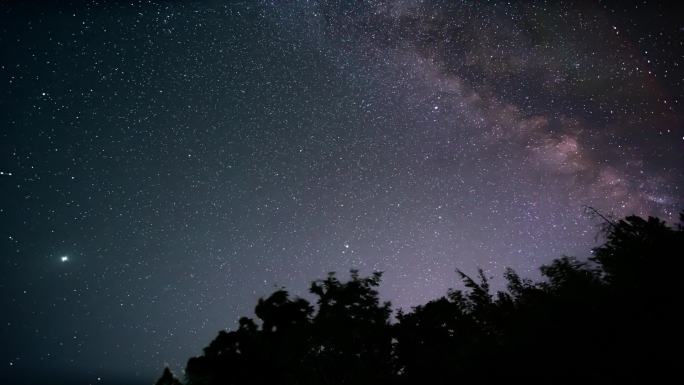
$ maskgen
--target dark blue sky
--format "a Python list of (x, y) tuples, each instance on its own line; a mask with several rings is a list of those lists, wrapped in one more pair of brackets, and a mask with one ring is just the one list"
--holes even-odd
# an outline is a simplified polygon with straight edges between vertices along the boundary
[(457, 285), (455, 267), (471, 273), (480, 265), (490, 276), (500, 276), (506, 266), (533, 277), (539, 265), (563, 254), (586, 257), (597, 240), (595, 222), (583, 211), (584, 204), (617, 216), (634, 213), (673, 219), (684, 205), (683, 24), (678, 12), (667, 5), (614, 2), (572, 6), (551, 2), (466, 2), (405, 0), (357, 2), (318, 1), (140, 2), (136, 1), (4, 2), (0, 9), (0, 286), (2, 306), (0, 377), (3, 383), (127, 383), (152, 381), (167, 363), (178, 370), (223, 328), (232, 328), (240, 315), (250, 315), (257, 299), (282, 286), (303, 295), (309, 282), (331, 271), (385, 271), (381, 294), (400, 308), (420, 304)]

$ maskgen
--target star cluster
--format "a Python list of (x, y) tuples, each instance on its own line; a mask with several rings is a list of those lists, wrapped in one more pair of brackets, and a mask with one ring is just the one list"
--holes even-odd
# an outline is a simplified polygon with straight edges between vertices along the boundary
[(150, 382), (166, 363), (178, 369), (221, 329), (233, 327), (239, 316), (251, 314), (256, 299), (282, 286), (306, 296), (307, 283), (332, 271), (384, 271), (382, 295), (400, 308), (420, 304), (457, 285), (456, 267), (470, 273), (481, 266), (489, 276), (500, 276), (506, 266), (533, 277), (539, 265), (565, 254), (587, 257), (596, 240), (596, 222), (582, 208), (589, 205), (615, 217), (634, 213), (674, 220), (684, 203), (684, 111), (681, 105), (684, 75), (684, 26), (678, 12), (665, 4), (602, 2), (581, 5), (557, 2), (473, 2), (400, 0), (359, 2), (331, 1), (148, 2), (90, 1), (4, 4), (0, 10), (0, 232), (2, 309), (0, 378), (13, 381), (55, 378), (84, 383)]

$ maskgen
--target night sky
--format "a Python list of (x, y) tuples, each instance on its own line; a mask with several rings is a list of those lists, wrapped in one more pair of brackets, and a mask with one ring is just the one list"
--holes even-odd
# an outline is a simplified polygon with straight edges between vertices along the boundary
[(633, 213), (673, 220), (684, 205), (684, 20), (674, 4), (609, 2), (569, 6), (554, 2), (392, 1), (252, 1), (237, 2), (3, 1), (0, 7), (0, 379), (2, 383), (44, 381), (112, 384), (154, 381), (166, 363), (179, 373), (186, 359), (199, 353), (221, 328), (234, 328), (239, 316), (251, 315), (257, 299), (283, 286), (305, 296), (308, 283), (332, 271), (385, 271), (381, 294), (398, 308), (421, 304), (458, 285), (456, 267), (472, 274), (478, 266), (497, 278), (507, 266), (536, 278), (538, 266), (564, 254), (587, 257), (598, 241), (596, 222), (582, 209), (586, 204), (615, 217)]

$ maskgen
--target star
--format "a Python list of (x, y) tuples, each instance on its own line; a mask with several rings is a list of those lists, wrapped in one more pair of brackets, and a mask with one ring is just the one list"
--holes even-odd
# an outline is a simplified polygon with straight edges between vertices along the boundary
[(60, 261), (64, 263), (69, 261), (69, 257), (65, 255), (60, 257)]

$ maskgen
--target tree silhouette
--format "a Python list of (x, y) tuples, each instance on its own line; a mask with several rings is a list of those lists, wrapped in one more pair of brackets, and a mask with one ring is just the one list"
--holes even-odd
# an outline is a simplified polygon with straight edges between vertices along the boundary
[(389, 319), (391, 308), (389, 303), (380, 304), (376, 287), (380, 284), (381, 273), (374, 273), (371, 277), (360, 278), (357, 271), (351, 271), (351, 281), (341, 283), (332, 272), (326, 279), (313, 282), (309, 291), (318, 297), (318, 311), (313, 320), (312, 327), (312, 347), (311, 356), (316, 372), (316, 383), (333, 384), (349, 384), (382, 383), (391, 376), (392, 368), (389, 358), (391, 351), (391, 330), (389, 326)]
[(166, 367), (163, 372), (162, 375), (155, 384), (156, 385), (181, 385), (180, 381), (174, 376), (168, 367)]
[[(540, 268), (543, 279), (537, 282), (522, 278), (511, 269), (505, 271), (506, 291), (491, 293), (487, 277), (481, 269), (475, 279), (457, 270), (465, 289), (448, 291), (445, 296), (413, 308), (409, 312), (397, 311), (395, 322), (390, 322), (391, 304), (380, 302), (377, 290), (381, 280), (381, 272), (363, 278), (353, 270), (348, 281), (340, 281), (334, 273), (311, 284), (310, 291), (317, 299), (314, 305), (301, 298), (292, 298), (282, 289), (258, 301), (255, 310), (257, 321), (241, 317), (237, 330), (220, 332), (200, 356), (189, 359), (185, 373), (185, 383), (189, 385), (241, 384), (434, 384), (522, 382), (529, 383), (615, 383), (642, 379), (650, 382), (679, 374), (680, 364), (676, 352), (681, 340), (680, 297), (683, 285), (681, 277), (684, 242), (684, 212), (681, 223), (673, 228), (657, 218), (628, 217), (621, 220), (610, 220), (603, 216), (605, 242), (587, 262), (564, 256)], [(167, 368), (157, 385), (180, 385)]]

